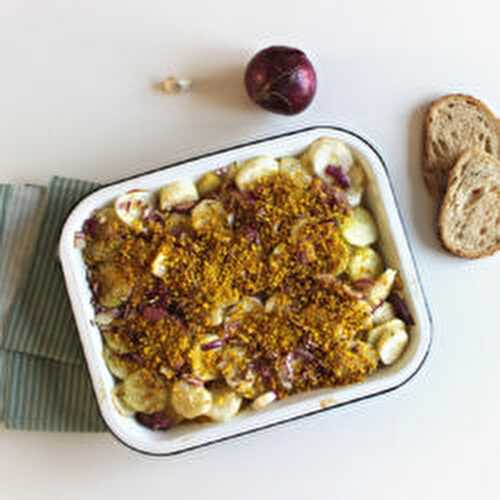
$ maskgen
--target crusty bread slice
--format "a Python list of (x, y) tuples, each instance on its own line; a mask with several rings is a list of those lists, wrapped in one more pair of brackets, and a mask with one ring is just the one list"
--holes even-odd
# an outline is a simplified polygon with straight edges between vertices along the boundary
[(460, 94), (453, 94), (442, 97), (433, 102), (429, 108), (424, 126), (424, 151), (423, 172), (424, 180), (431, 194), (440, 201), (444, 195), (447, 184), (449, 171), (457, 161), (459, 156), (467, 149), (476, 148), (486, 152), (496, 157), (499, 157), (499, 144), (497, 119), (484, 103), (473, 97)]
[(445, 248), (456, 255), (468, 258), (477, 258), (489, 255), (500, 249), (500, 161), (491, 155), (479, 149), (472, 149), (466, 151), (459, 159), (450, 172), (447, 189), (440, 212), (438, 224), (440, 238)]

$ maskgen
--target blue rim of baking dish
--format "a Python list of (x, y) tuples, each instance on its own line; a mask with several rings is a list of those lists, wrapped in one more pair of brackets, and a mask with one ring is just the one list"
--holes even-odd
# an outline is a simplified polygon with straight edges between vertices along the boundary
[[(104, 188), (130, 180), (195, 161), (200, 160), (241, 148), (254, 145), (320, 129), (324, 129), (345, 133), (358, 139), (370, 149), (378, 158), (384, 170), (395, 204), (397, 212), (403, 231), (417, 279), (418, 286), (421, 291), (426, 314), (429, 322), (429, 341), (425, 352), (420, 362), (413, 372), (404, 380), (388, 388), (379, 391), (330, 406), (264, 425), (192, 446), (171, 452), (161, 453), (150, 452), (133, 446), (126, 442), (113, 431), (106, 421), (98, 404), (99, 414), (109, 432), (121, 443), (129, 449), (147, 456), (160, 457), (176, 456), (191, 451), (238, 438), (257, 432), (312, 416), (375, 397), (383, 395), (393, 391), (408, 383), (420, 370), (427, 359), (433, 342), (434, 325), (430, 308), (422, 284), (421, 278), (413, 251), (410, 242), (407, 229), (396, 197), (394, 187), (386, 164), (382, 156), (374, 146), (366, 139), (354, 131), (341, 127), (328, 125), (324, 126), (316, 125), (271, 136), (254, 140), (202, 154), (172, 163), (168, 165), (129, 176), (100, 186), (86, 195), (83, 199)], [(82, 200), (79, 200), (69, 212), (67, 218), (71, 215), (74, 209)], [(90, 372), (89, 364), (86, 356), (84, 356), (86, 368)], [(97, 400), (98, 396), (93, 382), (92, 389)]]

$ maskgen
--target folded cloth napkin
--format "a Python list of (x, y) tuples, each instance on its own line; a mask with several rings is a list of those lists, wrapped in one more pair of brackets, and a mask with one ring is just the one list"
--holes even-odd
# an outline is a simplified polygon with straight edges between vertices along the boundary
[(0, 416), (7, 428), (31, 430), (62, 431), (102, 431), (106, 428), (99, 414), (85, 364), (57, 256), (58, 241), (62, 225), (71, 208), (84, 196), (97, 187), (95, 183), (56, 177), (46, 187), (27, 185), (0, 185)]

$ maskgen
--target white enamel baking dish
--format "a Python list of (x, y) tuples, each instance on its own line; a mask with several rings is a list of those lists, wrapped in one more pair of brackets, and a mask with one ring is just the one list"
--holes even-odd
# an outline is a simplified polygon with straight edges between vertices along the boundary
[[(370, 143), (356, 133), (336, 127), (312, 127), (229, 148), (184, 161), (102, 187), (79, 202), (68, 216), (62, 231), (59, 252), (66, 284), (95, 393), (102, 416), (110, 431), (124, 444), (135, 450), (152, 455), (173, 455), (289, 421), (332, 409), (396, 389), (408, 381), (418, 372), (429, 351), (432, 335), (432, 324), (429, 310), (394, 194), (383, 159)], [(324, 135), (344, 140), (362, 162), (368, 177), (366, 203), (374, 214), (380, 227), (381, 239), (380, 244), (388, 265), (400, 270), (406, 287), (406, 297), (417, 324), (411, 330), (411, 341), (403, 356), (396, 364), (382, 369), (363, 383), (332, 389), (324, 389), (293, 396), (273, 404), (258, 413), (248, 410), (227, 423), (197, 424), (176, 427), (166, 432), (154, 432), (140, 425), (132, 418), (121, 415), (115, 408), (110, 396), (115, 383), (103, 360), (101, 335), (92, 321), (94, 313), (90, 300), (91, 296), (80, 251), (74, 248), (74, 235), (94, 210), (112, 202), (118, 195), (135, 188), (154, 190), (169, 182), (179, 178), (197, 178), (201, 173), (266, 152), (274, 156), (293, 155), (302, 151), (313, 141)]]

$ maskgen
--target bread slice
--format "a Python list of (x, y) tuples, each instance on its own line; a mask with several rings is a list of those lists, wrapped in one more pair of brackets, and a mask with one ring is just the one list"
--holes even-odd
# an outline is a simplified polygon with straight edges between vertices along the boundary
[(498, 123), (496, 118), (484, 103), (470, 96), (459, 94), (451, 94), (443, 97), (433, 102), (429, 108), (424, 126), (424, 151), (423, 172), (424, 180), (431, 194), (440, 201), (444, 195), (447, 184), (449, 171), (457, 161), (459, 156), (468, 148), (477, 148), (494, 156), (499, 157)]
[(445, 248), (456, 255), (467, 258), (477, 258), (489, 255), (500, 249), (500, 161), (491, 155), (479, 149), (472, 149), (466, 151), (459, 159), (450, 172), (446, 194), (444, 198), (439, 217), (438, 226), (440, 238)]

